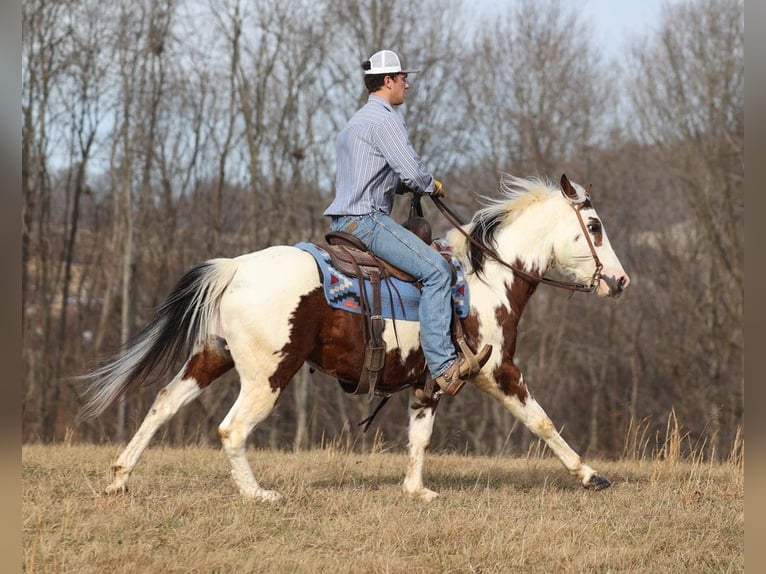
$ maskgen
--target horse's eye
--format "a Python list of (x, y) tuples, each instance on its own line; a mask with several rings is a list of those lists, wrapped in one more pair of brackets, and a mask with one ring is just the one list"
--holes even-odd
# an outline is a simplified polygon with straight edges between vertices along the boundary
[(587, 227), (590, 233), (595, 234), (601, 232), (601, 226), (600, 222), (592, 222), (587, 225)]

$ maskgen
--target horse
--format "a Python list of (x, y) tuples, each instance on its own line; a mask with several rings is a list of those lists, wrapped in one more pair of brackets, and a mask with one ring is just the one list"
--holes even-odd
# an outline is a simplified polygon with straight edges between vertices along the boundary
[[(327, 305), (316, 261), (309, 253), (294, 246), (276, 245), (235, 257), (211, 259), (192, 267), (178, 282), (151, 320), (130, 342), (103, 365), (86, 374), (88, 399), (78, 414), (79, 421), (99, 415), (128, 389), (168, 376), (184, 357), (183, 366), (157, 395), (140, 427), (110, 468), (112, 480), (103, 492), (110, 494), (126, 493), (129, 476), (157, 430), (184, 405), (196, 398), (221, 375), (235, 367), (240, 379), (239, 395), (217, 429), (238, 490), (245, 498), (274, 502), (282, 497), (277, 491), (264, 488), (256, 478), (246, 456), (246, 440), (250, 432), (267, 417), (290, 382), (304, 363), (337, 379), (342, 384), (359, 380), (365, 351), (361, 316)], [(470, 298), (470, 311), (462, 323), (465, 334), (478, 347), (492, 345), (492, 355), (470, 382), (501, 404), (549, 447), (569, 472), (587, 489), (600, 490), (612, 485), (608, 478), (597, 473), (568, 445), (530, 391), (514, 357), (519, 319), (540, 282), (615, 298), (621, 296), (629, 282), (591, 200), (591, 185), (587, 189), (562, 175), (559, 187), (542, 177), (521, 178), (502, 173), (495, 199), (488, 197), (469, 222), (448, 231), (443, 239), (464, 267)], [(389, 393), (409, 388), (408, 464), (401, 488), (406, 495), (429, 502), (439, 494), (423, 485), (423, 469), (440, 395), (438, 391), (424, 399), (423, 389), (429, 377), (419, 341), (419, 321), (385, 320), (383, 334), (387, 350), (378, 389)], [(573, 280), (572, 284), (545, 276), (553, 269)]]

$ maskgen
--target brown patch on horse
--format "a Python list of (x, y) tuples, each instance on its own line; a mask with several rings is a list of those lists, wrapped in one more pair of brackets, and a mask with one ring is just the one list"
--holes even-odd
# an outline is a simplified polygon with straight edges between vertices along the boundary
[(522, 378), (521, 372), (515, 364), (509, 361), (504, 361), (494, 370), (493, 375), (497, 381), (500, 388), (506, 396), (515, 395), (521, 403), (525, 404), (529, 394), (527, 387)]
[[(290, 328), (290, 340), (278, 353), (282, 358), (270, 380), (272, 390), (283, 390), (303, 363), (307, 361), (323, 372), (337, 379), (344, 387), (353, 389), (360, 377), (365, 351), (362, 315), (332, 308), (326, 302), (322, 288), (320, 287), (303, 296), (289, 320)], [(382, 376), (375, 387), (382, 392), (394, 392), (425, 380), (426, 366), (422, 352), (415, 352), (403, 359), (398, 348), (387, 351)]]
[[(353, 391), (360, 378), (365, 354), (365, 346), (362, 315), (330, 308), (324, 300), (324, 296), (321, 292), (322, 303), (327, 309), (327, 318), (323, 323), (315, 340), (315, 346), (307, 357), (310, 362), (325, 373), (338, 379), (347, 391)], [(386, 351), (385, 363), (376, 387), (377, 392), (392, 393), (425, 381), (426, 371), (426, 363), (422, 351), (418, 350), (404, 357), (397, 346)], [(391, 329), (391, 323), (387, 322), (385, 329)]]
[[(563, 192), (570, 201), (576, 201), (578, 198), (578, 194), (574, 187), (568, 179), (565, 174), (562, 174), (560, 185)], [(586, 193), (586, 197), (584, 201), (578, 205), (580, 209), (587, 209), (592, 207), (590, 196), (592, 189), (592, 185), (590, 183), (585, 189)]]
[(386, 362), (384, 367), (382, 380), (377, 384), (376, 388), (381, 392), (392, 393), (411, 386), (419, 386), (425, 383), (427, 375), (427, 367), (425, 358), (421, 350), (412, 353), (403, 360), (400, 349), (397, 348), (386, 353)]
[(464, 333), (466, 341), (474, 351), (478, 351), (478, 346), (477, 342), (478, 340), (479, 322), (477, 317), (473, 314), (469, 314), (466, 318), (461, 321), (461, 323)]
[[(511, 311), (516, 318), (513, 327), (514, 335), (516, 330), (519, 319), (527, 303), (536, 289), (539, 283), (531, 281), (515, 273), (513, 282), (509, 287), (506, 283), (506, 293), (511, 306)], [(539, 270), (534, 265), (532, 269), (526, 269), (528, 274), (539, 276)], [(516, 259), (513, 266), (524, 270), (523, 262), (519, 259)], [(505, 330), (505, 323), (498, 323), (503, 325)]]
[(216, 379), (224, 373), (233, 368), (234, 363), (230, 355), (226, 354), (224, 355), (209, 349), (203, 349), (202, 351), (192, 356), (187, 366), (182, 378), (193, 378), (197, 381), (197, 385), (202, 389), (206, 388)]
[(290, 337), (288, 342), (274, 354), (280, 355), (281, 359), (275, 371), (269, 378), (271, 389), (276, 392), (284, 390), (306, 360), (310, 352), (317, 344), (319, 330), (330, 317), (331, 310), (325, 301), (322, 287), (318, 287), (312, 291), (302, 296), (297, 307), (289, 319), (290, 329)]
[[(495, 317), (503, 332), (503, 358), (499, 366), (494, 370), (493, 375), (504, 394), (516, 396), (523, 405), (529, 395), (527, 387), (522, 378), (521, 372), (515, 364), (514, 359), (519, 321), (525, 306), (536, 289), (537, 284), (517, 275), (510, 286), (506, 285), (506, 291), (510, 307), (502, 306), (495, 309)], [(521, 267), (521, 261), (517, 260), (514, 265)], [(529, 272), (534, 274), (534, 269)]]

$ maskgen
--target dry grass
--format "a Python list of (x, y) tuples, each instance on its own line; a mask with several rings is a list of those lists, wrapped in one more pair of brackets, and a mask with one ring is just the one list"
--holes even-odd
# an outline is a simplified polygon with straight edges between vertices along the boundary
[(724, 464), (701, 462), (702, 456), (683, 461), (663, 453), (648, 460), (600, 461), (592, 464), (615, 482), (611, 489), (595, 493), (580, 488), (557, 461), (541, 455), (520, 459), (431, 454), (426, 463), (426, 484), (443, 494), (434, 503), (409, 500), (399, 490), (407, 455), (390, 453), (354, 454), (331, 448), (300, 453), (249, 450), (250, 459), (263, 486), (279, 489), (286, 498), (276, 505), (244, 501), (235, 490), (223, 452), (209, 448), (149, 448), (135, 470), (129, 495), (110, 497), (99, 494), (108, 481), (107, 470), (119, 449), (113, 446), (30, 446), (22, 448), (23, 528), (24, 571), (29, 572), (205, 572), (368, 573), (569, 572), (739, 572), (744, 570), (744, 478), (742, 457)]

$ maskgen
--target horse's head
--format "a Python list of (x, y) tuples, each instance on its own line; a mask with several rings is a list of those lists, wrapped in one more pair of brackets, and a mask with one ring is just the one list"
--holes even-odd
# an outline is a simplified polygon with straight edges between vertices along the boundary
[(589, 286), (600, 296), (620, 297), (630, 281), (612, 247), (602, 222), (591, 201), (590, 186), (586, 189), (562, 175), (560, 183), (563, 197), (567, 207), (563, 209), (555, 227), (553, 242), (554, 265), (561, 271), (574, 277)]
[[(628, 285), (629, 279), (612, 248), (603, 225), (591, 202), (590, 191), (562, 176), (560, 189), (549, 182), (538, 178), (523, 179), (504, 173), (501, 182), (499, 199), (488, 199), (487, 206), (475, 213), (466, 230), (459, 228), (449, 233), (448, 239), (466, 261), (469, 272), (487, 278), (495, 268), (502, 274), (509, 269), (526, 280), (539, 281), (573, 290), (594, 292), (602, 296), (618, 297)], [(575, 283), (558, 281), (545, 276), (550, 269), (555, 269), (574, 279)], [(457, 237), (460, 233), (466, 236), (461, 242)]]

